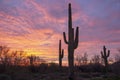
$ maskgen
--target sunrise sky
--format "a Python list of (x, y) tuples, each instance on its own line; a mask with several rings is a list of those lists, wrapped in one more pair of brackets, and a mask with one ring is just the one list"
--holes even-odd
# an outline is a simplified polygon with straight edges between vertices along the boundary
[(5, 45), (15, 50), (24, 50), (28, 52), (28, 54), (34, 54), (38, 55), (46, 60), (51, 61), (57, 61), (58, 59), (58, 43), (61, 38), (62, 42), (62, 46), (65, 50), (65, 53), (64, 62), (67, 61), (67, 46), (63, 41), (63, 36), (62, 34), (64, 31), (67, 32), (68, 20), (68, 3), (70, 2), (72, 3), (73, 23), (73, 27), (79, 26), (79, 33), (80, 31), (79, 38), (79, 46), (75, 51), (75, 56), (79, 54), (79, 55), (83, 55), (83, 53), (87, 52), (89, 56), (93, 56), (95, 54), (100, 54), (103, 45), (106, 45), (107, 49), (111, 49), (111, 55), (116, 54), (118, 53), (117, 49), (120, 49), (120, 0), (0, 0), (0, 45)]

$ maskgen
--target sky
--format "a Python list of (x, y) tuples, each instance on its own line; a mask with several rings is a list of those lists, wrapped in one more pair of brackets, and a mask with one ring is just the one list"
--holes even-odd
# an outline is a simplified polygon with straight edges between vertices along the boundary
[(29, 54), (34, 54), (39, 56), (47, 61), (57, 62), (58, 60), (58, 48), (59, 40), (62, 40), (62, 47), (65, 51), (65, 54), (63, 60), (65, 62), (67, 62), (67, 45), (64, 43), (63, 38), (63, 32), (67, 33), (68, 25), (68, 3), (72, 3), (72, 9), (73, 27), (76, 28), (76, 26), (79, 26), (79, 45), (77, 49), (75, 51), (75, 57), (78, 55), (82, 56), (85, 52), (86, 53), (91, 57), (96, 54), (100, 55), (100, 51), (103, 49), (103, 45), (106, 45), (107, 49), (111, 49), (111, 56), (118, 54), (117, 48), (118, 49), (120, 49), (120, 0), (0, 0), (0, 45), (5, 45), (9, 47), (14, 50), (23, 50), (27, 52)]

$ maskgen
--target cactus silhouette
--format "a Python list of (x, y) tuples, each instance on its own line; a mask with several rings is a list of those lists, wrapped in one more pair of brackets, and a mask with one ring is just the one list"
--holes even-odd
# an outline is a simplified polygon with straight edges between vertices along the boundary
[(108, 70), (108, 58), (110, 55), (110, 51), (109, 49), (107, 54), (106, 48), (107, 47), (103, 46), (103, 51), (101, 51), (101, 55), (104, 61), (105, 67), (105, 72), (109, 71)]
[[(71, 3), (69, 3), (68, 8), (69, 6), (68, 11), (68, 41), (67, 41), (65, 32), (63, 32), (63, 35), (65, 43), (68, 45), (68, 59), (69, 73), (69, 80), (74, 80), (74, 50), (78, 47), (79, 37), (79, 29), (77, 26), (76, 31), (76, 33), (74, 37), (74, 28), (72, 28), (72, 14), (71, 7)], [(73, 38), (75, 37), (75, 39)]]
[(61, 40), (59, 40), (59, 66), (61, 70), (62, 64), (62, 59), (64, 55), (64, 49), (61, 49)]

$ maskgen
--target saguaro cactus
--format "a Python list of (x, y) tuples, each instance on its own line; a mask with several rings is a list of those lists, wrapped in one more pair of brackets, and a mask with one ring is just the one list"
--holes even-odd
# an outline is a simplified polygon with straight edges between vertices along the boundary
[(59, 66), (61, 69), (62, 65), (62, 59), (64, 55), (64, 49), (61, 49), (61, 40), (59, 40)]
[(79, 29), (77, 26), (76, 31), (75, 38), (74, 35), (74, 28), (72, 28), (72, 16), (71, 5), (69, 2), (69, 4), (68, 7), (69, 5), (68, 12), (68, 41), (67, 41), (65, 32), (63, 32), (63, 35), (65, 43), (68, 45), (68, 59), (69, 73), (69, 78), (70, 80), (74, 80), (74, 50), (78, 47), (79, 37)]
[(105, 68), (105, 72), (109, 71), (108, 70), (108, 58), (110, 54), (110, 50), (109, 49), (107, 54), (106, 48), (107, 47), (103, 46), (103, 51), (101, 51), (101, 55), (104, 60)]

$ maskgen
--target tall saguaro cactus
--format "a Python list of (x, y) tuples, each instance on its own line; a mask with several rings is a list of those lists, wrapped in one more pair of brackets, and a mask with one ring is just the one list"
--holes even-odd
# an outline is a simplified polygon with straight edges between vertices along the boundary
[(61, 49), (61, 40), (59, 40), (59, 66), (61, 70), (62, 64), (62, 59), (64, 55), (64, 49)]
[(110, 55), (110, 51), (109, 49), (107, 53), (106, 48), (107, 47), (103, 46), (103, 51), (101, 51), (101, 55), (104, 60), (105, 68), (105, 72), (109, 71), (108, 70), (108, 58)]
[(63, 35), (65, 43), (68, 45), (68, 59), (69, 73), (69, 78), (70, 80), (74, 80), (74, 50), (78, 47), (79, 37), (79, 29), (77, 26), (76, 31), (75, 37), (74, 34), (74, 28), (72, 28), (72, 16), (71, 5), (69, 2), (68, 8), (69, 6), (68, 11), (68, 41), (67, 41), (65, 32), (63, 32)]

